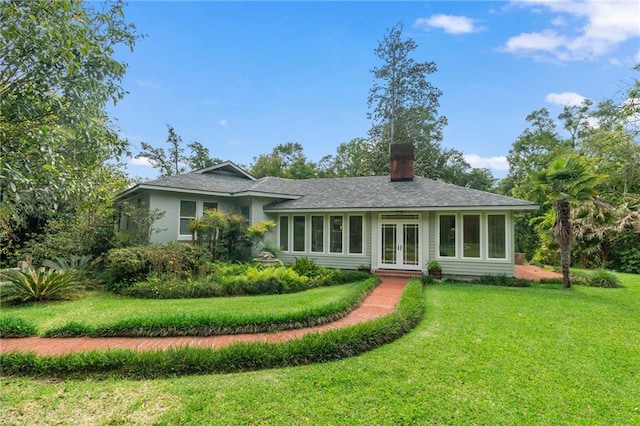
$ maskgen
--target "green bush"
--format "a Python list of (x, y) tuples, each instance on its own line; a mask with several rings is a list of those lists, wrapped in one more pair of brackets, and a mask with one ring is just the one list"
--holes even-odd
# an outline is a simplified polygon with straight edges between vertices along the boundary
[(75, 297), (83, 287), (81, 278), (77, 271), (73, 270), (59, 272), (43, 268), (36, 269), (29, 267), (26, 271), (14, 270), (10, 270), (3, 272), (0, 276), (0, 281), (6, 281), (0, 288), (0, 300), (12, 303), (32, 302), (52, 300), (66, 300)]
[(132, 286), (135, 282), (143, 280), (152, 275), (160, 275), (169, 273), (184, 277), (201, 274), (205, 271), (208, 255), (204, 249), (194, 245), (175, 242), (170, 243), (123, 248), (109, 251), (106, 258), (106, 266), (108, 278), (107, 289), (117, 292)]
[(491, 275), (493, 274), (488, 274), (483, 276), (479, 279), (476, 282), (481, 284), (512, 287), (527, 287), (531, 286), (531, 282), (527, 280), (513, 277), (506, 276), (505, 274)]
[(602, 269), (598, 269), (589, 273), (587, 277), (585, 285), (594, 287), (611, 288), (617, 288), (621, 286), (621, 283), (618, 277), (612, 272)]
[(19, 338), (33, 336), (37, 335), (37, 329), (36, 325), (29, 321), (21, 318), (6, 316), (0, 316), (0, 338)]
[(415, 327), (423, 316), (424, 308), (421, 282), (412, 279), (406, 286), (396, 309), (393, 313), (369, 322), (321, 333), (310, 333), (299, 339), (276, 343), (237, 343), (220, 349), (185, 347), (159, 351), (138, 352), (131, 350), (116, 350), (81, 352), (58, 356), (38, 356), (31, 352), (16, 352), (0, 354), (0, 374), (8, 376), (26, 376), (72, 378), (120, 378), (147, 379), (195, 374), (228, 373), (320, 363), (355, 356), (398, 339)]

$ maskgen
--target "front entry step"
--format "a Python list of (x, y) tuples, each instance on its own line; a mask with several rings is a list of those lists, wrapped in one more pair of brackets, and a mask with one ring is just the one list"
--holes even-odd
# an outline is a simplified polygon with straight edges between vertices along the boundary
[(423, 275), (421, 271), (413, 270), (407, 270), (385, 269), (374, 269), (374, 274), (381, 276), (391, 277), (416, 278), (421, 278)]

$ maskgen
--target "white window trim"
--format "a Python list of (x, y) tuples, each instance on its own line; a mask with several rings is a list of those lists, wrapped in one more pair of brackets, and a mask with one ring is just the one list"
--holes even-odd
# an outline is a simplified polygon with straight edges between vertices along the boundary
[[(435, 258), (442, 261), (453, 260), (500, 262), (510, 262), (511, 258), (509, 254), (511, 250), (513, 235), (511, 229), (511, 215), (503, 211), (490, 212), (467, 212), (463, 213), (449, 212), (438, 213), (436, 219), (436, 248)], [(489, 230), (488, 219), (489, 215), (502, 216), (505, 218), (505, 257), (501, 258), (493, 258), (489, 257)], [(466, 215), (480, 215), (480, 257), (464, 257), (464, 221), (462, 217)], [(440, 256), (440, 216), (455, 216), (456, 224), (456, 236), (455, 241), (456, 245), (455, 256)]]
[[(347, 217), (347, 239), (346, 237), (347, 245), (346, 249), (348, 255), (360, 256), (364, 255), (365, 251), (365, 216), (362, 214), (348, 214)], [(360, 243), (362, 252), (358, 253), (353, 253), (350, 251), (351, 241), (351, 235), (350, 231), (351, 223), (350, 221), (351, 217), (361, 217), (361, 234)], [(344, 234), (343, 237), (344, 240)]]
[[(290, 238), (292, 243), (289, 250), (293, 253), (307, 253), (309, 248), (308, 245), (309, 241), (308, 236), (309, 230), (307, 225), (308, 221), (307, 215), (303, 214), (293, 214), (291, 218), (291, 236)], [(295, 217), (302, 217), (304, 220), (304, 228), (303, 232), (304, 244), (303, 250), (295, 250), (295, 235), (296, 237), (295, 228)]]
[[(469, 260), (480, 260), (484, 259), (484, 254), (486, 253), (485, 246), (488, 245), (488, 240), (486, 245), (483, 242), (484, 233), (483, 230), (484, 226), (483, 226), (486, 221), (482, 213), (462, 213), (460, 219), (461, 234), (460, 239), (460, 252), (459, 254), (462, 259)], [(464, 218), (466, 216), (478, 216), (478, 224), (479, 230), (478, 234), (479, 242), (478, 241), (479, 249), (479, 256), (473, 257), (464, 255), (464, 235), (465, 237)]]
[[(188, 239), (192, 239), (192, 233), (184, 234), (181, 233), (181, 223), (183, 219), (189, 219), (193, 220), (198, 218), (198, 200), (188, 199), (180, 199), (178, 202), (178, 240)], [(195, 217), (191, 216), (181, 216), (181, 208), (182, 202), (195, 202)]]
[(290, 215), (278, 215), (278, 221), (277, 225), (278, 227), (277, 231), (278, 237), (277, 243), (279, 248), (282, 247), (281, 230), (281, 218), (286, 217), (287, 219), (287, 250), (281, 250), (285, 253), (290, 253), (292, 245), (291, 244), (291, 238), (292, 232), (290, 232), (291, 228), (291, 224), (292, 220)]
[[(452, 212), (443, 212), (437, 214), (436, 231), (436, 258), (446, 260), (459, 259), (460, 241), (461, 236), (461, 232), (459, 232), (460, 224), (459, 214)], [(440, 218), (443, 216), (454, 216), (455, 220), (455, 232), (456, 232), (454, 241), (455, 247), (454, 256), (442, 256), (440, 249)]]
[[(495, 212), (485, 213), (486, 238), (484, 242), (486, 256), (487, 257), (483, 258), (489, 261), (504, 262), (510, 261), (510, 257), (509, 254), (511, 250), (511, 243), (512, 237), (510, 233), (511, 226), (510, 217), (511, 216), (506, 213)], [(496, 257), (489, 257), (489, 222), (488, 217), (491, 216), (504, 216), (505, 220), (504, 224), (505, 230), (505, 257), (500, 258)]]
[[(345, 229), (346, 231), (345, 214), (327, 214), (328, 221), (327, 219), (328, 225), (328, 238), (327, 253), (330, 255), (345, 255)], [(341, 252), (335, 252), (331, 251), (331, 217), (342, 217), (341, 244)]]
[[(327, 215), (323, 214), (311, 214), (309, 217), (309, 227), (310, 231), (309, 240), (309, 252), (315, 254), (322, 254), (326, 253), (327, 249)], [(322, 251), (313, 251), (313, 217), (322, 217)]]

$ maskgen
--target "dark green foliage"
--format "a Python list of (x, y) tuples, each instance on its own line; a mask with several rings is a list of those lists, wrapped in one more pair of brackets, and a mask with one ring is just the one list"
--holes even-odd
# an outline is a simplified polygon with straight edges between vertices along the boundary
[(29, 321), (21, 318), (6, 316), (0, 316), (0, 338), (17, 338), (28, 337), (37, 335), (37, 329), (36, 325)]
[(373, 275), (369, 272), (354, 270), (334, 270), (331, 277), (331, 282), (325, 285), (341, 284), (354, 282), (367, 279)]
[(70, 299), (77, 295), (84, 285), (78, 272), (73, 270), (61, 272), (54, 271), (43, 268), (35, 269), (30, 267), (26, 271), (16, 270), (12, 270), (4, 271), (0, 276), (0, 280), (7, 282), (0, 287), (0, 300), (12, 303), (34, 302), (50, 300), (65, 300)]
[(216, 297), (295, 293), (316, 287), (348, 283), (366, 280), (371, 274), (358, 271), (349, 271), (331, 270), (323, 267), (305, 268), (305, 274), (299, 274), (292, 267), (221, 263), (214, 263), (206, 267), (212, 272), (205, 276), (193, 277), (174, 274), (154, 275), (145, 280), (119, 287), (119, 293), (132, 297), (166, 299)]
[(617, 288), (621, 286), (621, 283), (618, 277), (613, 273), (609, 271), (602, 269), (596, 269), (598, 270), (591, 271), (587, 277), (585, 285), (594, 287), (611, 288)]
[(277, 343), (239, 343), (216, 350), (205, 348), (183, 347), (161, 351), (140, 352), (125, 350), (117, 350), (82, 352), (59, 356), (37, 356), (32, 353), (14, 352), (0, 355), (0, 374), (8, 376), (26, 376), (72, 378), (118, 378), (147, 379), (197, 374), (226, 373), (311, 364), (331, 361), (360, 354), (398, 339), (416, 326), (424, 314), (421, 282), (412, 279), (407, 285), (395, 312), (370, 322), (322, 333), (310, 333), (299, 339)]
[(323, 274), (323, 273), (326, 268), (321, 267), (316, 264), (316, 261), (305, 256), (306, 257), (296, 258), (289, 266), (290, 268), (300, 275), (309, 277), (310, 278), (315, 278)]
[(201, 315), (179, 314), (170, 316), (133, 318), (120, 321), (114, 324), (97, 327), (92, 327), (76, 322), (72, 322), (45, 332), (44, 337), (74, 337), (79, 336), (102, 337), (158, 337), (181, 336), (206, 336), (269, 332), (309, 327), (323, 324), (337, 320), (345, 316), (361, 303), (364, 298), (377, 285), (378, 279), (371, 278), (358, 284), (358, 290), (339, 302), (317, 308), (280, 315), (261, 314), (243, 315)]
[(503, 274), (499, 275), (493, 275), (487, 274), (476, 281), (480, 284), (513, 287), (530, 287), (531, 283), (530, 281), (513, 277), (509, 277)]
[(631, 230), (627, 230), (616, 239), (616, 243), (612, 250), (610, 262), (607, 266), (610, 269), (614, 269), (621, 272), (640, 274), (640, 250), (638, 249), (640, 246), (640, 233), (634, 232)]
[(421, 281), (423, 285), (427, 285), (432, 284), (436, 282), (435, 278), (432, 275), (426, 274), (421, 277)]
[(193, 245), (174, 242), (171, 243), (123, 248), (109, 251), (106, 258), (106, 268), (108, 276), (107, 289), (118, 292), (129, 287), (134, 283), (144, 279), (151, 275), (170, 273), (182, 276), (198, 275), (204, 271), (208, 257), (207, 253), (202, 248)]

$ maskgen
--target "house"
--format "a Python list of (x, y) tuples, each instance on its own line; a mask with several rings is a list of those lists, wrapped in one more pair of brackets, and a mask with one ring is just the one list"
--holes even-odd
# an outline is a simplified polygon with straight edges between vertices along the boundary
[(436, 260), (442, 265), (443, 273), (456, 276), (475, 276), (489, 274), (505, 274), (512, 277), (514, 270), (514, 213), (536, 209), (537, 205), (526, 201), (431, 180), (413, 175), (413, 146), (409, 144), (391, 145), (391, 176), (328, 178), (296, 180), (273, 177), (257, 179), (230, 161), (188, 173), (137, 184), (117, 197), (118, 201), (143, 200), (150, 209), (158, 209), (167, 213), (154, 225), (164, 230), (150, 236), (152, 242), (191, 241), (188, 221), (202, 216), (204, 209), (214, 208), (222, 211), (241, 213), (251, 223), (272, 220), (278, 224), (265, 238), (266, 245), (279, 248), (278, 256), (285, 264), (304, 256), (315, 259), (319, 265), (344, 269), (355, 269), (365, 265), (373, 270), (388, 269), (425, 272), (427, 261)]

